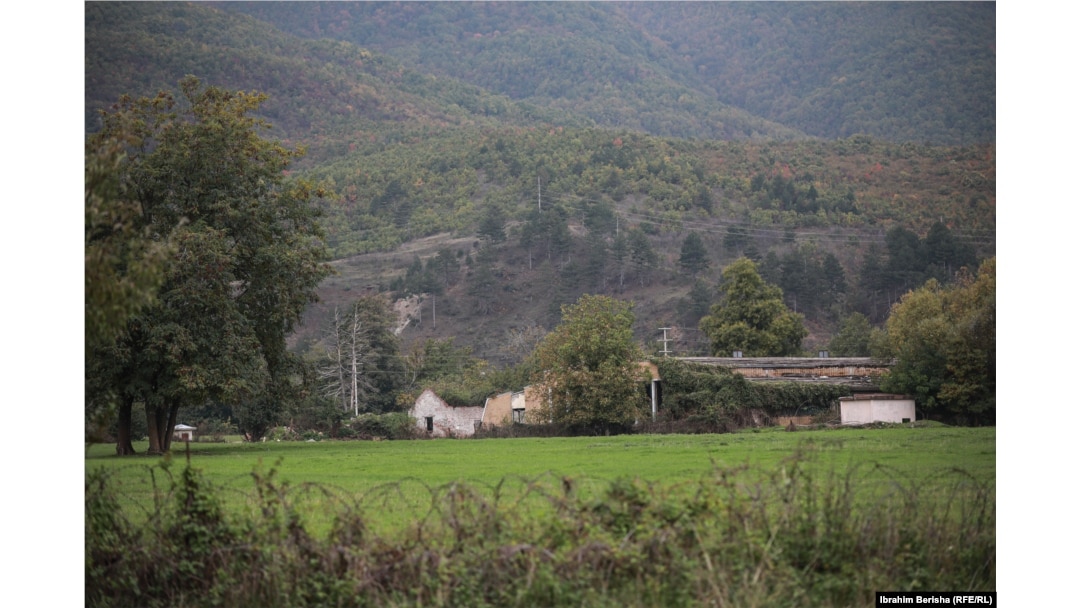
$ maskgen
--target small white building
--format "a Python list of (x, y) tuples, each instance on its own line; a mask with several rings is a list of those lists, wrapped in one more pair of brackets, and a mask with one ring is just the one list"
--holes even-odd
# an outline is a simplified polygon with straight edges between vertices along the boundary
[(867, 424), (875, 422), (898, 423), (907, 423), (915, 420), (915, 402), (913, 398), (905, 395), (875, 393), (857, 395), (839, 398), (841, 419), (841, 424)]
[(190, 442), (195, 441), (195, 432), (198, 428), (182, 424), (178, 424), (174, 427), (173, 438), (176, 441)]
[(417, 427), (433, 437), (470, 437), (475, 433), (481, 422), (484, 410), (484, 406), (451, 406), (438, 396), (430, 389), (425, 389), (418, 398), (409, 412), (410, 416), (417, 420)]

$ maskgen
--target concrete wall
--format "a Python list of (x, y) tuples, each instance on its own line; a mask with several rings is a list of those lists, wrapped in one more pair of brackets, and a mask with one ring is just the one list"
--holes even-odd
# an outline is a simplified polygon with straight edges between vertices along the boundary
[(898, 395), (865, 395), (867, 396), (844, 397), (840, 399), (841, 419), (841, 424), (868, 424), (874, 422), (901, 423), (906, 419), (910, 421), (915, 421), (915, 403), (913, 399)]
[(502, 426), (511, 422), (511, 406), (513, 393), (508, 392), (487, 398), (482, 416), (482, 421), (485, 426)]
[(525, 423), (541, 423), (542, 408), (544, 401), (544, 396), (539, 388), (531, 385), (518, 392), (507, 392), (488, 398), (485, 404), (481, 422), (486, 426), (501, 426), (511, 424), (513, 420), (512, 414), (514, 409), (525, 409)]
[(531, 385), (524, 388), (523, 393), (526, 423), (545, 423), (551, 420), (545, 418), (543, 409), (544, 405), (547, 401), (547, 396), (540, 387)]
[(431, 437), (465, 437), (472, 436), (475, 432), (477, 423), (483, 418), (484, 406), (473, 406), (453, 407), (448, 405), (431, 390), (427, 389), (417, 399), (409, 413), (417, 422), (417, 427), (422, 431), (427, 431), (427, 418), (432, 418), (432, 424)]

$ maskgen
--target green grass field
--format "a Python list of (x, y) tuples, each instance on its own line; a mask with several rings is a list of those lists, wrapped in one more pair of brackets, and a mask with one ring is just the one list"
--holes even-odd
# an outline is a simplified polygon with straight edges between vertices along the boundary
[[(399, 527), (424, 516), (438, 489), (456, 482), (515, 501), (530, 488), (554, 488), (568, 477), (583, 493), (602, 489), (618, 478), (633, 478), (666, 491), (695, 483), (718, 468), (738, 470), (745, 483), (751, 483), (788, 465), (797, 451), (805, 456), (801, 465), (812, 467), (825, 474), (854, 476), (861, 492), (873, 494), (903, 488), (947, 487), (966, 477), (987, 485), (995, 482), (995, 428), (916, 427), (805, 430), (789, 433), (777, 428), (718, 435), (634, 435), (568, 438), (401, 441), (350, 441), (190, 444), (190, 461), (214, 485), (224, 489), (226, 509), (241, 509), (252, 504), (253, 471), (275, 469), (278, 481), (291, 487), (296, 500), (309, 501), (306, 523), (317, 529), (323, 527), (322, 509), (327, 494), (360, 506), (377, 527)], [(162, 491), (169, 486), (158, 457), (115, 457), (112, 445), (94, 445), (87, 450), (86, 469), (110, 469), (119, 481), (125, 507), (135, 519), (153, 506), (153, 480)], [(184, 445), (174, 447), (172, 472), (176, 472), (186, 457)]]
[(874, 590), (992, 590), (996, 588), (996, 433), (994, 428), (955, 428), (923, 423), (916, 427), (804, 430), (761, 429), (721, 435), (635, 435), (577, 438), (193, 444), (188, 452), (180, 445), (171, 459), (114, 456), (110, 445), (91, 446), (86, 452), (87, 596), (93, 606), (135, 605), (150, 597), (161, 607), (226, 605), (253, 608), (309, 606), (496, 606), (575, 605), (634, 607), (725, 605), (813, 608), (875, 606)]

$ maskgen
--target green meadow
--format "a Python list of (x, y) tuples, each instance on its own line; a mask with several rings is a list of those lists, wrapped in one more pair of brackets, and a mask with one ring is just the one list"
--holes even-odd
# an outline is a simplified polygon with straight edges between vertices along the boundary
[(517, 501), (533, 490), (543, 493), (570, 481), (579, 492), (599, 492), (616, 479), (630, 478), (664, 491), (676, 491), (722, 469), (739, 476), (740, 482), (750, 485), (797, 463), (821, 475), (853, 479), (863, 494), (875, 495), (901, 489), (927, 492), (968, 479), (992, 486), (995, 478), (995, 429), (933, 426), (829, 429), (786, 432), (778, 427), (715, 435), (628, 435), (599, 437), (384, 441), (348, 441), (176, 444), (168, 466), (161, 457), (115, 457), (112, 445), (93, 445), (87, 450), (86, 469), (107, 469), (118, 486), (125, 511), (136, 520), (153, 509), (155, 489), (160, 497), (168, 490), (170, 479), (188, 459), (212, 486), (220, 488), (226, 510), (243, 510), (253, 502), (254, 473), (273, 476), (277, 483), (290, 489), (293, 500), (305, 503), (305, 523), (317, 531), (325, 526), (327, 502), (346, 502), (359, 508), (375, 528), (399, 528), (424, 517), (439, 490), (460, 483), (504, 501)]
[(90, 446), (86, 455), (87, 605), (286, 607), (307, 606), (704, 606), (875, 606), (874, 590), (996, 590), (995, 428), (952, 428), (923, 422), (917, 426), (807, 430), (759, 429), (719, 435), (634, 435), (577, 438), (233, 443), (180, 445), (170, 458), (113, 456), (111, 445)]

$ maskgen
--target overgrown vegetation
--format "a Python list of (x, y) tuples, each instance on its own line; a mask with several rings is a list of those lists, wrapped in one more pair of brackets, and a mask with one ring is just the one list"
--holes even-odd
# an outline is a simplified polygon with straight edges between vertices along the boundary
[[(885, 491), (860, 482), (862, 469), (826, 472), (810, 465), (815, 453), (809, 444), (778, 467), (763, 471), (717, 466), (696, 481), (672, 486), (623, 477), (611, 481), (599, 495), (579, 492), (575, 478), (530, 483), (517, 491), (503, 490), (502, 482), (487, 490), (459, 482), (431, 488), (429, 513), (399, 534), (377, 533), (370, 525), (370, 515), (345, 496), (316, 485), (293, 486), (278, 479), (276, 471), (255, 470), (249, 500), (258, 507), (243, 515), (228, 515), (222, 508), (218, 491), (190, 463), (174, 477), (166, 461), (158, 468), (154, 507), (145, 523), (134, 524), (120, 507), (117, 485), (101, 470), (89, 472), (86, 484), (86, 602), (88, 606), (455, 606), (611, 605), (616, 606), (764, 605), (791, 606), (872, 606), (874, 589), (921, 590), (936, 589), (994, 590), (996, 586), (995, 487), (957, 470), (917, 484), (896, 479)], [(300, 497), (313, 492), (324, 496), (334, 521), (325, 535), (310, 532)]]
[(996, 417), (996, 257), (982, 262), (976, 274), (962, 274), (954, 286), (943, 286), (933, 279), (905, 296), (893, 309), (886, 326), (888, 346), (897, 358), (897, 364), (884, 379), (883, 389), (914, 394), (920, 406), (960, 422), (992, 424)]
[(839, 397), (851, 394), (851, 389), (843, 386), (784, 382), (754, 383), (726, 368), (682, 361), (671, 358), (659, 358), (656, 362), (664, 384), (664, 398), (663, 417), (669, 421), (682, 421), (685, 428), (691, 428), (696, 424), (702, 425), (705, 432), (728, 431), (749, 426), (759, 426), (763, 421), (754, 422), (752, 416), (755, 411), (767, 416), (788, 415), (813, 415), (827, 410)]
[(633, 304), (602, 296), (584, 296), (573, 305), (563, 307), (562, 322), (537, 347), (533, 369), (533, 384), (540, 393), (547, 396), (538, 414), (540, 419), (566, 426), (573, 432), (603, 434), (627, 431), (634, 422), (642, 417), (647, 402), (639, 387), (649, 378), (639, 366), (642, 355), (632, 336)]

